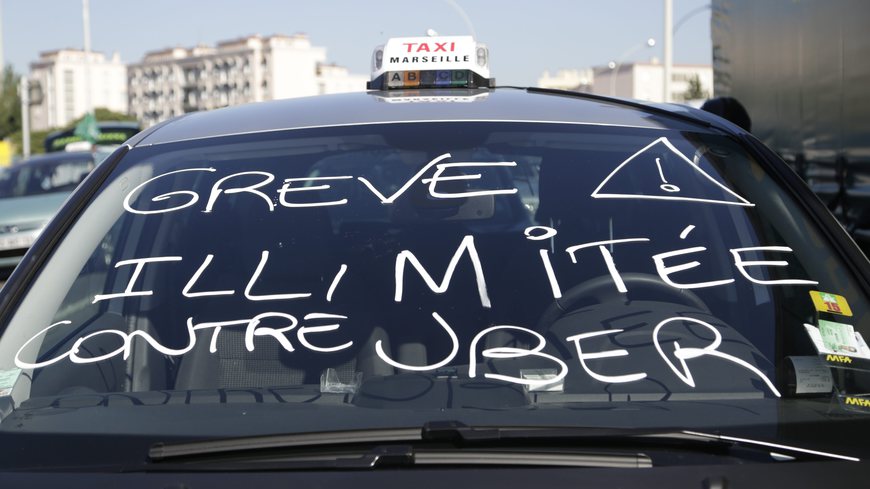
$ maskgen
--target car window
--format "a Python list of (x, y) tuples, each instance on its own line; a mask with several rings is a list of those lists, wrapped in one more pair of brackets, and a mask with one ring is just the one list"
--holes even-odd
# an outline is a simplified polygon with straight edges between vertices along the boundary
[[(811, 388), (805, 375), (794, 380), (794, 364), (818, 360), (816, 338), (844, 335), (840, 346), (866, 351), (867, 306), (863, 292), (802, 209), (737, 141), (716, 133), (547, 123), (433, 122), (310, 129), (195, 140), (133, 149), (121, 160), (38, 275), (0, 337), (0, 369), (22, 372), (12, 395), (19, 404), (44, 406), (74, 397), (110, 407), (121, 393), (128, 404), (206, 404), (237, 399), (263, 406), (276, 403), (297, 406), (298, 418), (280, 421), (287, 431), (413, 425), (430, 419), (495, 420), (514, 425), (678, 426), (777, 425), (779, 399), (800, 398), (799, 406), (830, 406), (830, 378)], [(612, 408), (638, 400), (663, 409), (648, 416), (619, 416)], [(851, 316), (823, 316), (816, 300), (849, 306)], [(95, 430), (122, 431), (163, 428), (130, 422), (94, 426)], [(172, 429), (204, 434), (193, 411), (184, 411), (191, 424)], [(249, 425), (228, 432), (270, 432), (275, 426)], [(362, 409), (336, 418), (335, 405)], [(849, 325), (843, 328), (825, 332), (827, 322)], [(208, 428), (210, 434), (226, 430), (219, 423)]]
[(0, 173), (0, 198), (20, 197), (73, 190), (95, 166), (91, 156), (79, 159), (66, 159), (42, 162), (25, 163)]

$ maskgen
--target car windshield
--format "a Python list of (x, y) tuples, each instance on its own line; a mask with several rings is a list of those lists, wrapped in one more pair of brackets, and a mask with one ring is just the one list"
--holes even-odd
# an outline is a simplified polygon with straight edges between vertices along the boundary
[(1, 172), (0, 173), (0, 199), (29, 196), (59, 192), (71, 192), (94, 167), (93, 157), (87, 154), (79, 156), (66, 156), (40, 161), (27, 162)]
[(433, 420), (455, 420), (471, 425), (665, 428), (720, 430), (746, 426), (780, 435), (792, 424), (855, 420), (848, 408), (865, 405), (835, 397), (831, 391), (858, 393), (867, 380), (856, 370), (847, 386), (835, 362), (870, 355), (860, 333), (868, 329), (866, 296), (812, 218), (737, 140), (714, 132), (534, 122), (417, 122), (297, 129), (158, 144), (132, 149), (120, 160), (32, 281), (0, 337), (0, 369), (9, 402), (0, 430), (204, 437), (418, 426)]

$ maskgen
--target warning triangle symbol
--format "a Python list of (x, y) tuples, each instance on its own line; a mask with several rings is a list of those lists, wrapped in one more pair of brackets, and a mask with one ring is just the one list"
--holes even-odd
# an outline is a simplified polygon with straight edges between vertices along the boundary
[(682, 153), (665, 137), (660, 137), (632, 155), (615, 168), (598, 186), (591, 195), (592, 198), (605, 199), (645, 199), (683, 201), (742, 206), (755, 206), (713, 178)]

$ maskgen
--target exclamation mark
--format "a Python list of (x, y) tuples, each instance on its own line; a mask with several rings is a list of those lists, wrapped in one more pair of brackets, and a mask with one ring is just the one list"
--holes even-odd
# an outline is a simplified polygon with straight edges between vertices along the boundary
[(663, 183), (659, 188), (663, 190), (671, 193), (680, 191), (680, 188), (678, 186), (668, 183), (664, 176), (660, 161), (660, 158), (656, 158), (656, 163), (661, 180)]

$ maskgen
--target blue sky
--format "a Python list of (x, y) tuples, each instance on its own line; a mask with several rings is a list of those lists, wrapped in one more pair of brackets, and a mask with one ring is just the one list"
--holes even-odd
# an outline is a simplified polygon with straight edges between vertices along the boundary
[[(468, 24), (448, 0), (410, 1), (386, 0), (362, 1), (340, 0), (303, 1), (157, 0), (91, 0), (92, 49), (108, 53), (118, 52), (125, 63), (139, 61), (145, 52), (173, 46), (189, 46), (255, 34), (307, 32), (313, 44), (326, 47), (329, 61), (348, 67), (352, 72), (367, 73), (372, 48), (390, 37), (423, 35), (429, 27), (444, 35), (469, 34)], [(515, 1), (453, 0), (468, 14), (478, 39), (490, 46), (493, 74), (500, 84), (533, 85), (543, 71), (603, 65), (650, 37), (659, 41), (656, 47), (637, 50), (632, 59), (662, 58), (663, 0), (551, 0)], [(13, 65), (18, 72), (26, 71), (39, 52), (66, 47), (82, 48), (81, 0), (2, 0), (3, 49), (5, 62)], [(706, 9), (688, 19), (675, 34), (674, 57), (675, 63), (711, 63), (710, 10)], [(704, 0), (674, 0), (674, 23), (690, 12), (710, 3)]]

